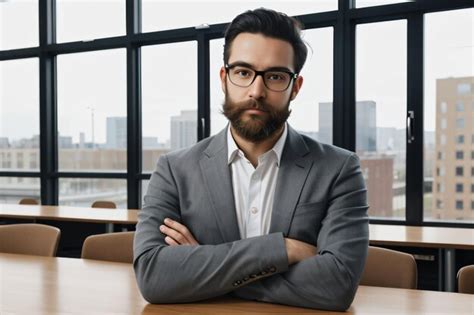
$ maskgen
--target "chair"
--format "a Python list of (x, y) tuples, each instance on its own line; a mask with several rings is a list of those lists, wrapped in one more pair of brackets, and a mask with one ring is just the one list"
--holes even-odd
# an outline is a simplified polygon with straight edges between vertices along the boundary
[(101, 208), (116, 209), (117, 207), (115, 203), (111, 201), (105, 201), (100, 200), (93, 202), (93, 203), (91, 207), (94, 208)]
[(0, 226), (0, 252), (7, 253), (33, 255), (54, 257), (56, 253), (61, 233), (59, 229), (52, 226), (40, 224), (14, 224), (10, 225), (4, 225)]
[(30, 198), (24, 198), (19, 201), (20, 206), (21, 205), (39, 205), (39, 203), (36, 199)]
[(364, 271), (360, 283), (362, 285), (399, 288), (412, 289), (416, 289), (417, 285), (417, 269), (416, 262), (413, 256), (409, 254), (382, 248), (369, 246), (368, 255)]
[(458, 292), (461, 293), (474, 294), (474, 265), (469, 265), (461, 268), (458, 273), (457, 278), (458, 276)]
[(115, 233), (111, 233), (95, 235), (91, 235), (85, 239), (82, 249), (81, 258), (115, 262), (132, 263), (133, 261), (133, 246), (134, 232), (119, 232)]

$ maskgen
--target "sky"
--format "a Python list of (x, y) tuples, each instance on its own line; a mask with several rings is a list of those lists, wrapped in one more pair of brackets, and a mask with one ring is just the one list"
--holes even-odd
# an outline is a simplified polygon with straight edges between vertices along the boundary
[[(88, 142), (92, 137), (92, 121), (95, 128), (95, 142), (105, 142), (105, 117), (126, 116), (126, 52), (124, 49), (58, 56), (58, 100), (59, 132), (78, 141), (79, 133), (84, 132)], [(361, 25), (357, 26), (356, 85), (357, 100), (374, 100), (377, 104), (377, 126), (403, 128), (405, 123), (406, 102), (406, 20)], [(170, 117), (184, 110), (197, 108), (197, 42), (188, 42), (146, 47), (142, 48), (143, 136), (158, 137), (161, 143), (169, 139)], [(473, 76), (473, 9), (466, 10), (426, 14), (425, 54), (425, 125), (427, 130), (434, 130), (435, 116), (435, 78)], [(143, 32), (199, 25), (228, 22), (241, 11), (264, 6), (294, 15), (335, 9), (336, 1), (188, 1), (143, 1)], [(39, 100), (38, 59), (0, 62), (0, 137), (27, 138), (39, 132)], [(305, 80), (300, 94), (292, 104), (293, 112), (289, 122), (299, 130), (318, 131), (318, 102), (332, 102), (333, 76), (333, 32), (331, 28), (304, 31), (304, 38), (311, 46), (307, 62), (301, 74)], [(125, 34), (125, 1), (58, 1), (58, 42), (74, 41), (121, 35)], [(38, 44), (37, 1), (0, 1), (0, 50), (22, 47), (31, 47)], [(225, 124), (225, 120), (219, 113), (223, 98), (218, 75), (222, 62), (222, 39), (211, 41), (211, 133), (215, 133)]]

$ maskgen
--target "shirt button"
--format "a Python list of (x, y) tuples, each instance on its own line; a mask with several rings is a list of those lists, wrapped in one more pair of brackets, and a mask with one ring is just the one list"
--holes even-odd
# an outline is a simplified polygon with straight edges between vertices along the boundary
[(254, 214), (255, 214), (259, 211), (258, 210), (256, 207), (252, 207), (251, 209), (251, 213)]

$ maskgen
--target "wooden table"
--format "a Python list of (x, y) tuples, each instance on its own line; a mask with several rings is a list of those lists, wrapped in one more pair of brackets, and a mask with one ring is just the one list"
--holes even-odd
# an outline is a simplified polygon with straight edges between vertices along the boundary
[(31, 219), (38, 219), (60, 221), (71, 221), (97, 223), (128, 224), (137, 224), (138, 209), (112, 209), (81, 207), (59, 206), (26, 205), (6, 204), (0, 204), (0, 218)]
[[(474, 250), (474, 230), (463, 228), (429, 227), (420, 227), (397, 225), (378, 225), (370, 224), (370, 245), (385, 245), (428, 248), (439, 248), (446, 261), (444, 268), (444, 272), (440, 272), (440, 278), (445, 280), (445, 289), (448, 291), (454, 291), (456, 278), (455, 261), (455, 249), (463, 249)], [(138, 209), (115, 209), (85, 208), (62, 206), (46, 206), (28, 205), (0, 204), (0, 218), (33, 219), (41, 219), (61, 221), (75, 221), (82, 222), (103, 223), (108, 224), (107, 231), (113, 231), (113, 224), (136, 224), (138, 220)]]
[(461, 249), (474, 250), (474, 229), (462, 228), (432, 227), (426, 227), (395, 225), (377, 225), (371, 224), (369, 228), (370, 230), (370, 245), (386, 245), (410, 247), (429, 248), (438, 248), (445, 259), (444, 269), (440, 269), (439, 279), (445, 278), (445, 291), (453, 292), (455, 288), (456, 273), (455, 266), (455, 249)]
[[(305, 314), (323, 314), (329, 312), (280, 305), (247, 301), (229, 297), (218, 298), (198, 303), (184, 304), (150, 305), (143, 299), (138, 290), (131, 264), (115, 263), (69, 258), (54, 258), (0, 253), (0, 314), (64, 314), (179, 314), (183, 313), (204, 314), (219, 314), (223, 313), (234, 314), (242, 313), (249, 314), (286, 314), (290, 313)], [(349, 311), (341, 314), (440, 314), (472, 314), (474, 310), (474, 295), (442, 292), (371, 287), (361, 286)]]

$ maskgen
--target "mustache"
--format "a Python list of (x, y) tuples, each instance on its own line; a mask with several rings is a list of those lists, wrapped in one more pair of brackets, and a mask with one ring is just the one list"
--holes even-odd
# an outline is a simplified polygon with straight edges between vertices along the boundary
[(243, 112), (247, 110), (254, 109), (256, 109), (265, 112), (270, 112), (269, 108), (271, 107), (264, 102), (258, 101), (254, 99), (250, 99), (245, 101), (235, 103), (236, 109), (239, 112)]

